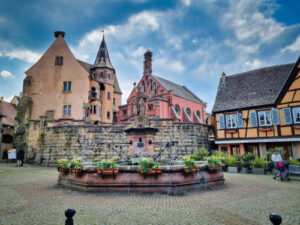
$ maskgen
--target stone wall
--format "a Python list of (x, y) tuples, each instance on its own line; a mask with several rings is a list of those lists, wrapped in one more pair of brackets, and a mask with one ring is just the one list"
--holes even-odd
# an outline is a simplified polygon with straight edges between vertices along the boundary
[[(35, 163), (46, 165), (52, 165), (60, 158), (66, 158), (70, 160), (74, 157), (81, 157), (84, 162), (90, 162), (94, 157), (107, 158), (118, 156), (124, 159), (127, 158), (127, 153), (129, 144), (127, 134), (123, 131), (131, 126), (125, 125), (74, 125), (54, 126), (52, 127), (46, 126), (41, 130), (37, 122), (31, 122), (27, 128), (28, 136), (26, 159), (34, 159)], [(165, 146), (167, 142), (173, 142), (173, 145), (162, 152), (162, 156), (171, 156), (176, 158), (182, 155), (190, 154), (200, 147), (208, 148), (208, 125), (189, 123), (174, 123), (170, 120), (150, 120), (150, 126), (160, 129), (154, 138), (154, 144), (157, 154)]]

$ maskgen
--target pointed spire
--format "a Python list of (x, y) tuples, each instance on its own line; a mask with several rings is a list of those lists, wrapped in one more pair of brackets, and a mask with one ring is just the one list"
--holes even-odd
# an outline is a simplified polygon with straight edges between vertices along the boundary
[(94, 67), (106, 67), (112, 69), (114, 69), (110, 61), (109, 55), (105, 40), (104, 33), (103, 31), (103, 36), (102, 41), (99, 48), (97, 55), (97, 56), (94, 63)]

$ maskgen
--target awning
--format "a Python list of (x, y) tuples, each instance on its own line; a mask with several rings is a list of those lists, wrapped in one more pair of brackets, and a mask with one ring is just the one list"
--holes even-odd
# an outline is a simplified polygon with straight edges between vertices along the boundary
[(294, 137), (290, 138), (274, 138), (256, 139), (243, 139), (221, 140), (217, 140), (216, 139), (215, 144), (231, 144), (248, 143), (264, 143), (281, 142), (300, 142), (300, 137)]

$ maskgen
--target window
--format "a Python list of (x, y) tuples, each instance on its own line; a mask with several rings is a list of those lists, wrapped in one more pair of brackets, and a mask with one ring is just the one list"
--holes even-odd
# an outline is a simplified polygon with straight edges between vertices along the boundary
[(151, 92), (153, 89), (152, 83), (152, 79), (150, 79), (150, 85), (149, 83), (150, 87)]
[(115, 100), (117, 99), (113, 98), (113, 105), (115, 105)]
[(300, 123), (300, 107), (294, 107), (296, 108), (292, 108), (293, 114), (293, 119), (295, 124), (296, 124)]
[(107, 119), (110, 119), (110, 112), (108, 110), (107, 115)]
[(148, 104), (148, 111), (152, 111), (153, 109), (153, 104)]
[(154, 94), (157, 94), (156, 82), (154, 82), (153, 85)]
[(64, 81), (63, 84), (63, 91), (66, 92), (71, 91), (71, 81)]
[(55, 61), (55, 65), (63, 65), (63, 57), (61, 56), (57, 56)]
[(108, 74), (108, 78), (110, 81), (111, 77), (111, 74), (109, 72)]
[(72, 113), (72, 106), (70, 105), (64, 105), (63, 108), (63, 115), (71, 115)]
[(127, 110), (125, 108), (123, 111), (123, 115), (126, 116), (127, 114)]
[(176, 105), (175, 108), (176, 113), (179, 115), (180, 113), (180, 109), (179, 105)]
[(97, 109), (96, 105), (91, 105), (90, 108), (90, 114), (96, 114)]
[(142, 92), (145, 92), (146, 87), (145, 89), (145, 84), (143, 80), (142, 82)]
[(259, 124), (261, 126), (268, 126), (272, 125), (272, 122), (271, 111), (260, 111), (258, 112)]
[(200, 111), (197, 111), (196, 114), (199, 118), (200, 119), (201, 118), (200, 115), (201, 117)]
[(107, 95), (107, 99), (110, 99), (110, 92), (108, 92)]
[(237, 128), (237, 120), (236, 116), (238, 115), (235, 114), (229, 114), (231, 115), (226, 115), (226, 128)]
[(191, 116), (191, 111), (188, 107), (186, 110), (186, 111), (189, 116)]
[(103, 79), (104, 77), (104, 75), (102, 71), (100, 74), (100, 78)]

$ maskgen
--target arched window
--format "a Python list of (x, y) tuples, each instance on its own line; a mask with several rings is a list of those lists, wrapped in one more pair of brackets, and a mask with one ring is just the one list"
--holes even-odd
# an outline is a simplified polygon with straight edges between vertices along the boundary
[(180, 114), (180, 109), (179, 105), (175, 105), (175, 110), (178, 115)]
[(157, 94), (156, 82), (154, 82), (153, 85), (154, 94)]
[(196, 114), (199, 118), (200, 120), (201, 116), (199, 109), (196, 113)]
[(186, 111), (189, 116), (191, 116), (191, 111), (188, 107), (186, 110)]
[(104, 75), (102, 71), (100, 74), (100, 78), (103, 79), (104, 77)]
[(107, 99), (110, 99), (111, 95), (110, 97), (110, 92), (108, 92), (107, 95)]
[(148, 104), (148, 111), (152, 111), (153, 109), (153, 104)]
[(145, 85), (147, 88), (148, 82), (148, 74), (145, 79)]
[(92, 92), (96, 92), (96, 88), (94, 87), (92, 87), (91, 90)]
[(146, 82), (142, 81), (142, 92), (145, 92), (145, 83)]
[(152, 84), (152, 80), (151, 78), (149, 82), (150, 84), (150, 89), (152, 92), (153, 88)]
[(110, 119), (110, 113), (111, 112), (107, 111), (107, 119)]
[(142, 142), (142, 138), (140, 136), (139, 138), (139, 142)]

